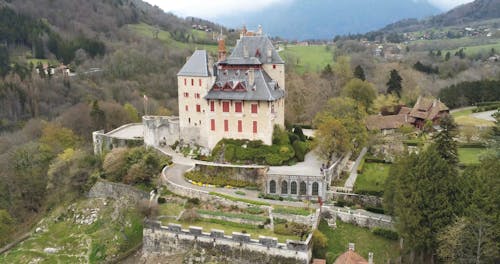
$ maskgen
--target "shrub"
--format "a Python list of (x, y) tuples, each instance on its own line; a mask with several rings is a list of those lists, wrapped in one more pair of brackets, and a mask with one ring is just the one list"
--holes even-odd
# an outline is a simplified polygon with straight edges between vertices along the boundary
[(301, 141), (296, 140), (298, 141), (294, 141), (292, 145), (295, 153), (295, 157), (296, 157), (298, 161), (304, 161), (306, 153), (309, 151), (308, 143)]
[(316, 230), (313, 231), (312, 241), (313, 245), (313, 256), (321, 258), (325, 258), (326, 254), (326, 249), (328, 242), (328, 238), (320, 231), (316, 229)]
[(380, 228), (374, 228), (372, 231), (373, 234), (378, 236), (383, 237), (390, 240), (397, 240), (399, 237), (398, 233), (392, 230)]
[(302, 239), (308, 233), (310, 229), (307, 225), (299, 223), (291, 222), (286, 222), (288, 223), (280, 224), (275, 224), (274, 227), (274, 233), (282, 235), (294, 235), (298, 236)]
[(163, 204), (166, 203), (166, 199), (163, 197), (159, 197), (157, 200), (157, 201), (159, 204)]
[(183, 221), (190, 222), (194, 222), (200, 219), (198, 212), (194, 209), (192, 208), (184, 211), (180, 218)]

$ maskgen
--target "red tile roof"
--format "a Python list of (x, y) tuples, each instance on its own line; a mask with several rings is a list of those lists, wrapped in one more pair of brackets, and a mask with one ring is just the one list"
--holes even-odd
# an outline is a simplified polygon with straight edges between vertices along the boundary
[(349, 250), (341, 255), (335, 260), (334, 264), (368, 264), (368, 261), (359, 255), (355, 252), (351, 250)]

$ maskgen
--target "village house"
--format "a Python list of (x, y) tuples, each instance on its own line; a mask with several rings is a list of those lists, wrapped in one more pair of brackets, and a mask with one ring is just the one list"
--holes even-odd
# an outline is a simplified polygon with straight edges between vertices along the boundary
[(220, 37), (218, 43), (218, 59), (215, 63), (204, 49), (195, 51), (178, 73), (179, 125), (181, 139), (211, 149), (223, 138), (261, 140), (266, 144), (271, 145), (274, 126), (284, 127), (285, 85), (285, 75), (284, 62), (273, 46), (269, 38), (262, 33), (262, 27), (257, 32), (250, 32), (244, 28), (236, 45), (231, 54), (227, 57), (224, 39)]
[(367, 129), (380, 131), (385, 135), (393, 133), (396, 130), (406, 124), (410, 124), (419, 129), (423, 129), (427, 121), (431, 122), (433, 126), (438, 125), (441, 117), (449, 113), (449, 108), (443, 103), (439, 99), (427, 98), (420, 96), (415, 104), (413, 108), (401, 107), (397, 115), (371, 115), (367, 117), (366, 123)]

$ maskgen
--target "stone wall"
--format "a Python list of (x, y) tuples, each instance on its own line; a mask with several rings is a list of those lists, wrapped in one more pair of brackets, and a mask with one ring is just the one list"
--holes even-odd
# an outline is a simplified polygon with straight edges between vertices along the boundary
[(139, 201), (143, 199), (148, 199), (149, 195), (145, 192), (137, 189), (131, 186), (123, 184), (104, 181), (98, 181), (94, 185), (89, 192), (87, 196), (90, 198), (104, 198), (123, 199), (133, 201)]
[(276, 238), (266, 237), (260, 236), (258, 240), (252, 239), (249, 234), (245, 234), (233, 232), (231, 236), (225, 235), (223, 230), (211, 230), (210, 233), (205, 233), (200, 227), (189, 227), (189, 229), (182, 229), (180, 225), (175, 224), (171, 224), (167, 227), (158, 222), (146, 222), (143, 231), (143, 254), (160, 254), (166, 256), (185, 253), (188, 258), (188, 263), (205, 263), (209, 262), (224, 263), (237, 263), (246, 264), (261, 263), (306, 264), (310, 262), (311, 256), (311, 235), (305, 242), (299, 241), (292, 241), (288, 240), (287, 243), (278, 243)]
[(144, 134), (144, 143), (149, 146), (157, 147), (164, 144), (168, 145), (172, 145), (179, 140), (179, 121), (177, 117), (163, 116), (143, 116)]
[(370, 215), (365, 215), (348, 210), (349, 211), (344, 211), (339, 209), (335, 210), (327, 207), (323, 207), (323, 211), (329, 211), (333, 218), (333, 219), (337, 219), (343, 222), (350, 223), (354, 224), (361, 227), (373, 228), (377, 227), (387, 229), (394, 229), (393, 221), (383, 217), (378, 217), (374, 215), (376, 214)]
[(375, 196), (367, 195), (361, 195), (353, 193), (333, 192), (327, 192), (327, 199), (330, 200), (344, 200), (351, 203), (356, 204), (358, 204), (364, 207), (376, 207), (380, 208), (383, 206), (382, 201), (383, 203), (383, 199), (379, 197)]
[(314, 229), (316, 228), (319, 223), (320, 211), (318, 208), (315, 212), (307, 216), (300, 215), (286, 214), (272, 213), (273, 218), (278, 218), (287, 220), (289, 222), (294, 222), (304, 224), (310, 226)]
[(104, 151), (110, 150), (114, 148), (125, 147), (133, 147), (142, 146), (144, 143), (143, 138), (132, 139), (118, 138), (109, 135), (104, 133), (104, 130), (99, 130), (92, 133), (93, 142), (94, 146), (94, 154), (100, 154)]

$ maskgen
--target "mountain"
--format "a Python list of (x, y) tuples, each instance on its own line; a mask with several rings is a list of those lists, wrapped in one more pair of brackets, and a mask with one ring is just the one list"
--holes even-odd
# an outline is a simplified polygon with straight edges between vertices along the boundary
[(388, 25), (379, 31), (392, 32), (406, 32), (422, 30), (428, 28), (441, 27), (465, 25), (469, 23), (500, 18), (500, 0), (477, 0), (473, 2), (459, 6), (445, 13), (421, 20), (413, 19), (404, 20)]
[(338, 0), (334, 1), (328, 0), (302, 1), (293, 0), (277, 4), (260, 11), (224, 15), (218, 18), (216, 22), (232, 27), (238, 28), (245, 24), (250, 28), (256, 28), (260, 23), (268, 34), (285, 38), (301, 40), (306, 39), (328, 39), (340, 34), (361, 33), (371, 31), (404, 18), (420, 18), (437, 14), (441, 11), (426, 1), (402, 0)]

